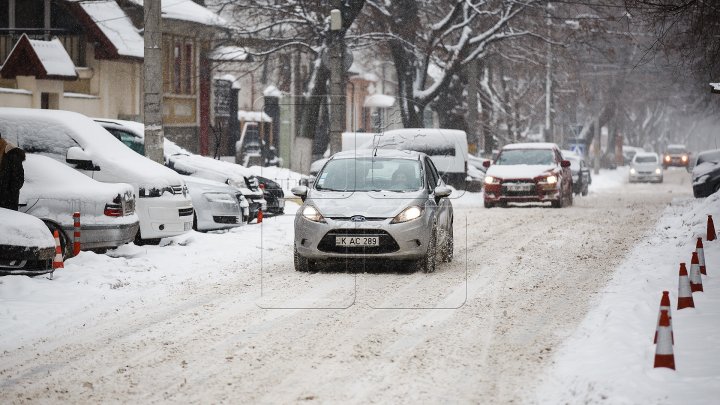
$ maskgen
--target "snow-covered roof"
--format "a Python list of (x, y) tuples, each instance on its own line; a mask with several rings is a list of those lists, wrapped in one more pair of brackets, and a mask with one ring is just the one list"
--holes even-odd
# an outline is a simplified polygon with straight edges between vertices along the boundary
[[(163, 18), (172, 19), (197, 23), (205, 25), (223, 27), (229, 23), (212, 11), (190, 0), (162, 0), (161, 10)], [(143, 0), (130, 0), (134, 3), (142, 7), (143, 5)]]
[(219, 46), (209, 53), (208, 56), (209, 59), (215, 61), (226, 61), (228, 62), (233, 61), (235, 62), (252, 61), (252, 55), (250, 55), (244, 47), (232, 46)]
[(144, 58), (144, 43), (142, 37), (134, 26), (129, 18), (114, 0), (102, 0), (100, 1), (87, 1), (79, 3), (81, 7), (98, 27), (101, 32), (116, 49), (118, 55), (127, 57)]
[(541, 142), (535, 143), (519, 143), (506, 145), (502, 148), (506, 150), (511, 149), (550, 149), (557, 148), (557, 145), (555, 143)]
[(37, 40), (32, 40), (24, 33), (13, 48), (7, 58), (0, 71), (3, 77), (9, 78), (13, 78), (19, 75), (30, 76), (34, 76), (41, 79), (77, 79), (77, 74), (73, 62), (61, 42), (56, 37), (49, 41)]
[(395, 103), (395, 97), (387, 95), (381, 94), (374, 94), (366, 97), (364, 103), (364, 107), (368, 107), (387, 108), (392, 107)]
[(252, 111), (238, 110), (238, 121), (255, 122), (272, 122), (272, 118), (265, 113), (260, 111)]

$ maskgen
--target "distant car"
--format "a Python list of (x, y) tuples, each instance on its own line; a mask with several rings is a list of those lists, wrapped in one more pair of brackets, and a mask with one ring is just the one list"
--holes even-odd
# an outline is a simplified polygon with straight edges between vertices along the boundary
[(589, 186), (592, 181), (590, 170), (582, 156), (572, 151), (566, 150), (562, 150), (561, 152), (564, 159), (570, 161), (571, 165), (570, 167), (572, 175), (573, 185), (573, 194), (578, 195), (587, 196), (589, 192)]
[(30, 215), (6, 209), (0, 207), (0, 275), (38, 275), (53, 272), (52, 263), (55, 253), (55, 242), (46, 225), (40, 220)]
[(197, 231), (207, 231), (233, 228), (243, 225), (249, 216), (249, 209), (242, 206), (244, 199), (240, 191), (226, 184), (200, 178), (188, 176), (182, 176), (187, 185), (195, 210), (193, 221), (193, 228)]
[(558, 208), (572, 205), (573, 199), (573, 189), (572, 174), (570, 168), (571, 162), (563, 159), (561, 152), (557, 145), (553, 143), (522, 143), (507, 145), (501, 149), (494, 163), (486, 162), (487, 170), (485, 180), (484, 204), (487, 209), (497, 205), (505, 206), (509, 202), (550, 202), (552, 207)]
[(100, 125), (82, 114), (59, 110), (12, 108), (0, 108), (0, 131), (3, 136), (28, 152), (47, 156), (69, 166), (95, 180), (108, 183), (131, 183), (136, 198), (135, 211), (140, 221), (140, 227), (136, 239), (137, 243), (159, 243), (161, 238), (179, 235), (190, 230), (192, 226), (193, 208), (187, 189), (179, 175), (166, 167), (131, 151)]
[(625, 165), (629, 165), (633, 158), (636, 153), (640, 152), (644, 152), (644, 149), (639, 147), (631, 146), (627, 145), (623, 145), (622, 147), (622, 151), (624, 162)]
[(133, 241), (139, 229), (139, 219), (135, 212), (135, 201), (132, 185), (121, 183), (100, 183), (53, 159), (40, 155), (28, 154), (24, 164), (25, 182), (20, 191), (20, 211), (34, 216), (42, 220), (51, 231), (58, 230), (61, 246), (65, 257), (71, 257), (74, 228), (73, 212), (81, 212), (81, 245), (83, 250), (104, 249), (114, 248)]
[[(250, 206), (250, 215), (248, 222), (256, 218), (259, 210), (266, 210), (266, 203), (262, 192), (259, 188), (256, 178), (243, 167), (234, 163), (226, 162), (199, 155), (194, 154), (180, 147), (172, 141), (165, 139), (164, 144), (165, 162), (166, 166), (183, 175), (202, 178), (227, 184), (240, 190)], [(132, 121), (98, 118), (93, 119), (130, 148), (141, 154), (144, 154), (144, 124)]]
[(268, 213), (277, 215), (284, 214), (285, 202), (285, 197), (283, 189), (278, 183), (263, 176), (256, 176), (260, 187), (263, 191), (264, 197), (267, 203), (267, 211)]
[(685, 145), (679, 144), (672, 144), (667, 146), (667, 150), (663, 155), (663, 159), (662, 163), (664, 170), (671, 166), (676, 167), (683, 167), (688, 168), (690, 163), (690, 154)]
[(321, 171), (312, 188), (301, 186), (294, 187), (292, 192), (304, 201), (295, 220), (294, 264), (297, 271), (312, 271), (317, 262), (329, 260), (413, 260), (416, 267), (426, 272), (435, 272), (436, 260), (451, 261), (453, 254), (453, 209), (449, 197), (452, 190), (445, 185), (433, 163), (427, 155), (415, 151), (381, 150), (355, 150), (334, 154)]
[(659, 157), (656, 153), (640, 152), (635, 154), (630, 165), (629, 176), (629, 183), (640, 182), (650, 182), (663, 183), (663, 171), (662, 164)]
[(710, 195), (720, 191), (720, 149), (716, 149), (702, 152), (698, 155), (695, 166), (692, 172), (693, 193), (696, 198), (708, 197)]

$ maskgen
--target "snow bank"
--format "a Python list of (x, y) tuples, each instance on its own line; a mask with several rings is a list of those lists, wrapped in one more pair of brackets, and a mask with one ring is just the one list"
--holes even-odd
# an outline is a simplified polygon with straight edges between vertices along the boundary
[[(555, 358), (554, 364), (542, 379), (543, 383), (537, 391), (533, 402), (548, 403), (661, 403), (665, 404), (716, 403), (720, 395), (720, 346), (716, 343), (720, 332), (720, 241), (705, 242), (705, 255), (708, 266), (708, 277), (703, 276), (704, 292), (693, 294), (696, 308), (676, 311), (679, 262), (689, 263), (698, 236), (704, 236), (708, 213), (720, 219), (720, 193), (706, 199), (692, 200), (675, 200), (665, 211), (654, 231), (639, 244), (617, 270), (614, 277), (598, 299), (598, 303), (574, 333), (563, 345)], [(655, 348), (653, 338), (662, 290), (670, 291), (672, 307), (672, 319), (675, 343), (674, 352), (677, 371), (653, 368)]]
[[(40, 220), (32, 216), (3, 208), (0, 208), (0, 245), (4, 245), (47, 248), (55, 246), (54, 240), (44, 223)], [(1, 292), (0, 297), (5, 297)]]

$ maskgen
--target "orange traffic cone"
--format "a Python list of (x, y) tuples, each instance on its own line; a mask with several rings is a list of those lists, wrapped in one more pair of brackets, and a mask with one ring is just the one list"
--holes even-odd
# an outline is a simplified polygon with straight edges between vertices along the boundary
[(262, 223), (263, 219), (263, 214), (262, 209), (260, 209), (258, 210), (257, 219), (257, 224)]
[(55, 255), (53, 261), (53, 270), (64, 268), (62, 253), (62, 250), (59, 238), (59, 233), (56, 229), (53, 234), (54, 236), (56, 248), (55, 246)]
[(80, 216), (80, 212), (73, 212), (74, 228), (74, 233), (73, 252), (73, 256), (77, 256), (80, 252), (81, 248), (81, 235)]
[[(672, 326), (672, 320), (670, 300), (668, 291), (663, 291), (661, 299), (659, 311), (658, 315), (658, 319), (656, 327), (656, 331), (653, 343), (657, 343), (658, 332), (660, 325), (660, 316), (662, 311), (667, 311), (669, 318), (670, 323)], [(672, 339), (674, 345), (674, 335)]]
[(680, 266), (679, 277), (678, 298), (677, 309), (679, 310), (685, 308), (694, 308), (694, 302), (692, 294), (691, 286), (686, 268), (685, 263), (681, 263)]
[(669, 368), (675, 370), (672, 337), (672, 328), (670, 324), (668, 313), (666, 310), (661, 311), (659, 324), (658, 337), (654, 362), (654, 368), (664, 367), (665, 368)]
[(702, 280), (699, 268), (699, 262), (697, 252), (693, 252), (691, 261), (690, 274), (689, 273), (690, 280), (691, 290), (694, 294), (694, 292), (703, 292)]
[(696, 248), (696, 252), (698, 256), (699, 262), (700, 273), (703, 275), (707, 275), (706, 268), (704, 252), (704, 249), (701, 236), (697, 238)]
[(716, 234), (712, 217), (712, 215), (708, 215), (707, 228), (707, 241), (713, 241), (717, 238)]

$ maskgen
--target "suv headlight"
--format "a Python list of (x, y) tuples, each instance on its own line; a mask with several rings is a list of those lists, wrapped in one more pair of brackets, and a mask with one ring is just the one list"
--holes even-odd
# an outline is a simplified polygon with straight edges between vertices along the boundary
[(630, 174), (634, 174), (632, 175), (636, 174), (636, 170), (635, 168), (631, 168), (630, 170)]
[(539, 179), (543, 182), (549, 184), (556, 184), (558, 180), (557, 176), (553, 175), (548, 175), (547, 177)]
[(485, 179), (485, 184), (498, 184), (500, 183), (500, 179), (496, 177), (490, 176), (486, 176)]
[(325, 222), (324, 218), (316, 208), (310, 205), (308, 205), (303, 209), (302, 214), (302, 216), (307, 219), (314, 222)]
[(423, 211), (422, 207), (414, 206), (410, 206), (405, 209), (396, 216), (391, 222), (393, 224), (402, 223), (410, 221), (418, 218), (422, 215)]
[(203, 193), (203, 197), (210, 202), (219, 203), (237, 203), (237, 201), (232, 195), (225, 193), (213, 192), (211, 193)]

